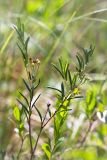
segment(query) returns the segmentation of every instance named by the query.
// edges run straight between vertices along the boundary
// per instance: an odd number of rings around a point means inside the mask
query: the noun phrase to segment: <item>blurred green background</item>
[[[14,134],[15,122],[13,116],[13,107],[17,104],[16,99],[19,89],[24,90],[21,78],[25,75],[24,71],[24,67],[22,62],[21,55],[16,45],[17,37],[13,27],[17,22],[17,18],[21,18],[21,20],[25,26],[26,36],[30,36],[29,51],[29,56],[40,59],[41,65],[39,75],[41,78],[43,88],[49,83],[54,83],[59,80],[52,70],[51,64],[52,62],[56,63],[59,57],[66,59],[72,64],[74,64],[76,52],[83,47],[87,47],[91,44],[95,46],[95,53],[88,68],[88,71],[94,80],[96,81],[88,87],[91,88],[93,84],[98,90],[98,88],[104,79],[107,73],[107,6],[107,0],[89,0],[91,1],[83,0],[0,0],[0,150],[6,151],[9,156],[18,150],[16,145],[17,139],[17,135]],[[97,123],[93,130],[93,134],[89,136],[91,140],[89,147],[84,147],[86,148],[70,151],[70,150],[62,154],[62,160],[106,160],[107,154],[107,126],[104,124]],[[107,105],[106,94],[107,96],[107,87],[104,86],[104,90],[102,94],[104,101],[104,105],[103,107]],[[78,119],[81,108],[81,105],[74,115],[74,119],[71,125]],[[67,148],[72,147],[72,136],[66,139],[66,144]],[[68,129],[68,135],[72,134],[72,129]],[[88,90],[86,85],[84,90]]]

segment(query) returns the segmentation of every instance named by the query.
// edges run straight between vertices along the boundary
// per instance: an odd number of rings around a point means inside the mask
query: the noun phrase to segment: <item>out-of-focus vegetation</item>
[[[19,151],[21,143],[16,129],[17,127],[13,114],[14,107],[19,105],[15,97],[20,97],[18,90],[27,94],[22,82],[22,78],[26,76],[22,60],[21,55],[16,44],[17,42],[17,36],[15,30],[13,29],[17,22],[17,18],[21,18],[21,20],[25,26],[26,37],[30,36],[30,39],[28,48],[29,56],[40,59],[41,63],[39,70],[39,76],[41,80],[41,84],[36,96],[40,93],[43,93],[38,103],[40,110],[44,113],[49,99],[51,104],[53,107],[55,100],[55,92],[46,89],[45,86],[53,86],[58,87],[60,79],[58,78],[58,74],[52,70],[51,62],[57,64],[59,56],[66,60],[72,65],[70,67],[73,71],[76,60],[75,55],[83,49],[81,48],[86,48],[91,44],[95,46],[94,54],[87,69],[89,81],[84,84],[80,90],[85,99],[72,100],[72,112],[68,117],[63,130],[63,142],[60,149],[61,150],[60,154],[56,155],[55,159],[68,160],[106,160],[107,154],[107,124],[99,121],[98,117],[95,115],[98,111],[102,112],[107,109],[107,95],[106,78],[107,70],[106,72],[107,55],[106,51],[107,33],[107,0],[91,0],[89,1],[83,0],[13,0],[0,0],[0,160],[4,157],[8,159],[14,159]],[[53,130],[53,126],[50,124],[43,133],[40,139],[37,152],[38,157],[43,156],[42,144],[47,143],[47,137],[52,138]],[[22,159],[27,159],[29,152],[29,141],[26,139],[22,154]],[[38,128],[39,124],[38,117],[34,115],[32,118],[32,126],[36,126],[35,129],[34,136],[37,137]],[[25,127],[27,130],[27,123]],[[104,115],[102,114],[101,119]],[[105,117],[105,122],[107,121]]]

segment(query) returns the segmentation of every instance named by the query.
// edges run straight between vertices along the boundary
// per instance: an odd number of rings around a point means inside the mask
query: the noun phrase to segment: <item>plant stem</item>
[[[22,142],[21,140],[21,146],[17,156],[17,160],[19,160],[19,158],[21,153],[24,140],[25,139],[21,138]]]
[[[34,153],[36,150],[38,143],[41,133],[44,128],[48,123],[56,114],[60,109],[63,103],[64,102],[62,102],[59,107],[47,121],[44,125],[44,122],[46,118],[46,116],[48,112],[48,111],[47,109],[43,120],[41,123],[41,127],[37,137],[36,143],[32,152],[31,151],[31,155],[30,160],[32,160],[34,155]]]
[[[82,147],[86,140],[88,135],[89,134],[92,127],[92,124],[94,123],[90,122],[89,125],[88,129],[85,134],[85,135],[80,143],[80,146],[79,144],[78,148]]]
[[[47,121],[42,127],[44,128],[48,123],[55,115],[58,111],[57,109],[54,113]]]
[[[63,104],[64,100],[63,100],[61,104],[60,103],[59,107],[53,114],[47,121],[44,125],[42,125],[43,128],[47,125],[50,120],[55,116],[58,111],[59,113],[59,111]]]
[[[30,160],[32,160],[34,155],[35,150],[36,150],[39,139],[43,128],[41,126],[39,133],[37,137],[36,143],[33,150],[31,154]]]
[[[21,144],[20,149],[17,156],[17,159],[19,159],[20,155],[21,154],[24,141],[27,135],[23,136],[25,137],[21,137]]]
[[[32,97],[30,97],[29,112],[29,118],[28,122],[29,126],[29,137],[31,150],[31,155],[33,151],[32,141],[32,137],[31,128],[31,107]],[[32,90],[31,91],[32,93]]]
[[[33,91],[31,86],[30,96],[29,109],[29,117],[28,121],[29,129],[29,138],[30,142],[31,154],[32,156],[33,148],[32,141],[32,137],[31,124],[31,117],[32,111],[31,107],[32,109],[32,105],[33,93],[32,95]],[[31,85],[32,87],[32,83],[33,83],[31,79]],[[28,77],[29,83],[30,81]]]
[[[33,151],[32,141],[31,132],[31,116],[29,114],[29,121],[28,119],[29,129],[29,137],[31,150],[31,155]]]
[[[38,135],[36,142],[36,143],[32,152],[31,151],[31,155],[30,160],[32,160],[34,155],[34,153],[36,150],[38,143],[41,133],[44,128],[48,123],[55,115],[59,110],[61,106],[54,112],[54,113],[47,121],[45,124],[43,124],[47,114],[47,112],[46,110],[45,116],[41,124],[41,127],[39,132]]]

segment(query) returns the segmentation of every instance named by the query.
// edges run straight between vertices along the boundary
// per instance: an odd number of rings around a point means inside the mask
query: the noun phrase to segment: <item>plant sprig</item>
[[[86,79],[85,74],[85,68],[89,61],[89,60],[93,53],[94,49],[91,45],[89,49],[83,49],[83,55],[82,55],[78,53],[76,56],[78,63],[76,66],[76,72],[71,71],[70,66],[68,62],[64,62],[60,57],[58,65],[53,64],[54,69],[58,72],[62,80],[60,84],[60,89],[58,88],[53,87],[49,86],[47,88],[55,90],[57,93],[56,97],[57,101],[54,105],[55,109],[54,113],[52,113],[50,106],[52,104],[47,104],[46,112],[43,115],[37,106],[37,102],[42,94],[39,94],[34,100],[34,96],[37,90],[40,85],[40,80],[38,77],[38,71],[40,63],[40,62],[37,58],[36,60],[30,57],[29,58],[28,49],[28,45],[30,38],[25,36],[25,31],[24,27],[19,18],[18,22],[17,27],[15,27],[16,32],[18,36],[18,42],[17,44],[19,49],[20,49],[24,64],[26,70],[27,78],[23,79],[23,83],[26,89],[28,96],[25,96],[21,91],[19,92],[20,96],[21,97],[17,99],[21,107],[22,108],[15,107],[14,110],[14,116],[17,122],[17,126],[19,130],[19,134],[22,140],[21,147],[18,154],[17,158],[19,159],[20,155],[22,151],[23,143],[25,139],[26,131],[24,127],[24,125],[27,121],[29,127],[28,132],[29,139],[30,145],[30,160],[32,160],[35,154],[41,134],[46,125],[53,119],[54,119],[53,125],[54,129],[54,133],[53,144],[52,146],[49,140],[49,143],[42,144],[42,148],[48,158],[48,160],[50,160],[53,156],[58,150],[62,141],[63,130],[63,126],[67,118],[68,113],[73,109],[71,107],[70,109],[71,100],[77,98],[83,98],[81,97],[79,88]],[[39,132],[37,136],[37,138],[34,144],[33,143],[33,134],[32,136],[33,129],[31,123],[31,118],[33,110],[34,109],[35,109],[40,119],[40,123]],[[47,115],[49,115],[49,117],[47,120]]]

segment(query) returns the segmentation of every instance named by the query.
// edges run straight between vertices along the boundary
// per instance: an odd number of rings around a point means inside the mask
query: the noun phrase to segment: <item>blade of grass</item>
[[[11,31],[9,35],[8,34],[7,38],[4,43],[0,50],[0,54],[3,54],[4,51],[8,45],[14,33],[14,31]]]
[[[63,7],[68,3],[71,1],[69,0],[65,0],[67,1],[63,1],[65,2],[61,4],[63,5],[61,5],[53,12],[52,13],[50,16],[51,17]]]
[[[107,11],[107,8],[103,8],[103,9],[96,10],[82,15],[74,18],[69,21],[69,23],[74,22],[78,20],[80,20],[95,14],[100,13]]]
[[[48,62],[52,56],[55,50],[59,44],[61,40],[61,39],[66,31],[69,25],[69,21],[71,21],[75,15],[76,15],[77,11],[74,11],[66,23],[64,28],[61,34],[57,40],[56,40],[54,45],[53,46],[53,47],[49,53],[48,54],[45,60],[44,61],[44,62],[41,67],[40,77],[42,77],[44,72],[44,68],[46,68],[46,64],[48,64]]]
[[[85,19],[88,20],[100,22],[107,23],[107,19],[97,18],[86,17]]]
[[[30,21],[34,22],[35,23],[40,27],[44,29],[50,33],[56,38],[57,38],[55,34],[44,22],[39,20],[32,17],[29,17]]]

